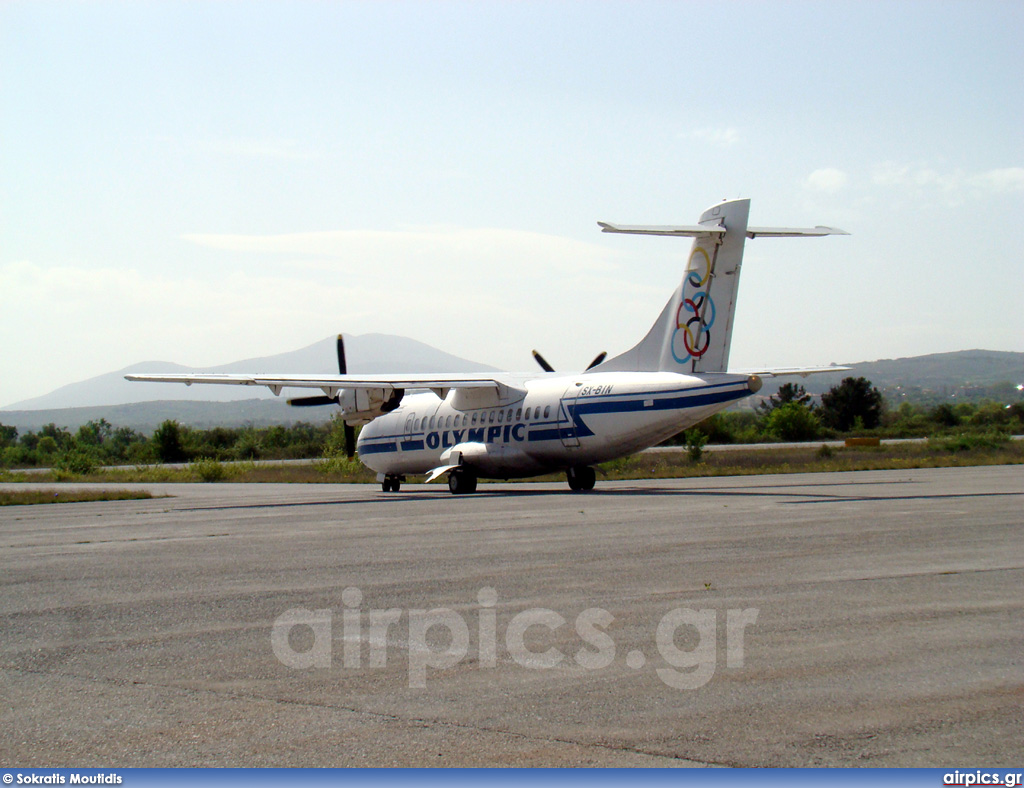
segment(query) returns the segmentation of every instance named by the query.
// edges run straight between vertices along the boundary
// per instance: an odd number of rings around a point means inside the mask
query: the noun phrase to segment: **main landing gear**
[[[382,488],[383,492],[399,492],[401,483],[404,479],[404,477],[397,475],[390,475],[386,475],[382,481]]]
[[[466,468],[456,468],[449,473],[448,480],[448,484],[450,492],[455,495],[475,493],[477,488],[477,475],[472,469]]]
[[[571,467],[566,472],[568,483],[571,490],[576,491],[592,491],[596,482],[596,473],[593,467],[585,466]]]

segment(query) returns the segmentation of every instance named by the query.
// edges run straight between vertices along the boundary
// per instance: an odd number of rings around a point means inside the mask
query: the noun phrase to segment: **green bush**
[[[997,449],[1005,445],[1009,440],[1008,434],[996,431],[991,431],[984,433],[962,433],[955,435],[938,437],[934,436],[929,438],[928,444],[930,448],[948,452],[957,451],[969,451],[981,449]]]
[[[95,454],[82,448],[72,447],[59,454],[53,464],[54,470],[73,475],[86,475],[94,471],[99,464],[98,460]]]
[[[28,464],[26,459],[30,451],[22,446],[10,446],[0,450],[0,467],[10,468],[11,467],[20,466]]]
[[[820,434],[820,424],[816,415],[806,406],[796,401],[792,401],[774,408],[765,419],[764,431],[771,436],[783,441],[801,441],[812,440]]]
[[[708,438],[706,434],[697,428],[693,428],[684,432],[686,450],[689,458],[693,463],[700,462]]]
[[[827,426],[842,431],[873,429],[879,425],[883,411],[883,396],[865,377],[848,377],[822,395],[820,413],[822,422]]]
[[[324,457],[315,463],[316,470],[326,475],[341,475],[345,476],[358,474],[365,469],[361,462],[355,458],[349,458],[343,451],[329,454],[325,452]]]
[[[249,429],[242,433],[235,442],[234,449],[236,456],[240,459],[252,460],[259,459],[262,453],[262,447],[259,435],[253,430]]]
[[[182,462],[187,458],[183,443],[182,432],[181,428],[177,421],[171,420],[165,420],[154,433],[152,441],[156,448],[156,455],[160,462],[167,463],[175,463]]]
[[[199,458],[189,464],[189,470],[192,475],[203,482],[219,482],[224,480],[227,475],[227,470],[223,464],[215,459],[207,458]]]

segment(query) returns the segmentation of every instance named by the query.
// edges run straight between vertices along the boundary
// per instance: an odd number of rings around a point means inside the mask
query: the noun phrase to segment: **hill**
[[[848,376],[865,377],[881,390],[891,404],[907,401],[923,404],[935,404],[945,401],[975,401],[987,398],[1009,401],[1022,398],[1016,386],[1024,384],[1024,353],[981,350],[967,350],[902,358],[848,363],[851,371],[813,375],[805,379],[795,378],[767,381],[760,394],[764,397],[774,393],[783,382],[796,380],[811,394],[820,395]]]
[[[337,373],[336,344],[333,336],[297,350],[265,357],[251,358],[204,368],[189,367],[174,363],[157,361],[139,363],[122,369],[61,387],[45,395],[5,406],[0,412],[104,406],[143,402],[180,400],[203,401],[226,401],[274,398],[268,389],[225,386],[192,387],[178,384],[130,383],[123,376],[130,373],[213,373],[274,372],[284,374]],[[348,369],[354,373],[372,374],[384,372],[450,372],[495,371],[490,367],[446,353],[423,343],[403,337],[383,334],[344,335]]]
[[[132,384],[122,378],[128,372],[253,372],[263,370],[296,374],[306,372],[335,372],[335,337],[329,338],[289,353],[229,363],[212,368],[191,368],[167,362],[144,363],[59,388],[50,394],[0,409],[0,423],[17,427],[21,433],[52,423],[74,429],[89,421],[104,418],[110,423],[149,432],[167,418],[198,427],[288,424],[300,421],[317,423],[331,418],[333,407],[296,409],[262,389],[225,386],[184,386],[172,384]],[[853,370],[794,379],[818,396],[849,375],[866,377],[879,387],[892,405],[905,401],[927,404],[991,398],[1007,402],[1022,399],[1016,386],[1024,384],[1024,353],[972,350],[848,364]],[[417,372],[494,371],[491,367],[445,353],[418,341],[392,335],[372,334],[345,337],[349,370],[369,374],[386,371]],[[753,407],[760,399],[774,394],[780,384],[794,378],[767,380],[759,396],[742,401],[741,407]]]

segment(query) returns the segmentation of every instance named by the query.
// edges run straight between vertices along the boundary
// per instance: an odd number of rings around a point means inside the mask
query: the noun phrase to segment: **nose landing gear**
[[[459,468],[453,470],[449,473],[448,482],[449,489],[451,493],[456,495],[465,494],[470,494],[476,492],[477,486],[477,476],[475,472],[468,468]]]

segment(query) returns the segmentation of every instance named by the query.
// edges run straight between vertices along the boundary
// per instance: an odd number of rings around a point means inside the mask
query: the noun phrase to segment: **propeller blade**
[[[544,371],[549,372],[554,372],[555,370],[537,350],[533,350],[532,354],[534,358]]]
[[[319,406],[337,404],[337,398],[333,398],[321,395],[319,396],[301,397],[287,400],[287,404],[291,406],[302,407]]]
[[[346,454],[348,458],[353,458],[355,454],[356,439],[355,428],[346,422],[344,426],[344,441]],[[347,364],[345,355],[343,334],[338,334],[336,344],[339,374],[343,375],[347,374]]]
[[[345,422],[344,431],[344,437],[346,454],[348,458],[354,457],[355,451],[355,428],[351,425]]]
[[[587,366],[586,370],[589,370],[602,363],[605,359],[607,355],[607,352],[602,352]]]
[[[339,374],[343,375],[347,374],[347,365],[345,357],[343,334],[337,335],[336,345],[338,361]]]

